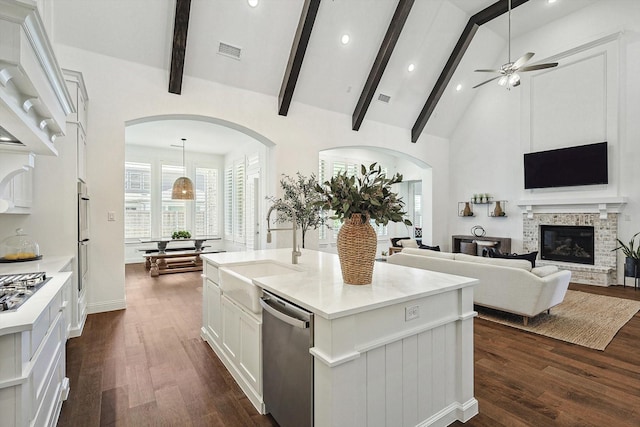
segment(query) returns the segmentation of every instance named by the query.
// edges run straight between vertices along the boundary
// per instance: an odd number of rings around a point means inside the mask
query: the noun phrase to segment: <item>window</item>
[[[218,169],[196,168],[196,173],[195,190],[196,194],[195,207],[195,233],[199,236],[209,236],[218,234],[218,217],[217,213],[218,195]]]
[[[225,169],[224,197],[225,201],[225,239],[244,244],[245,230],[245,161],[243,159],[235,162]]]
[[[239,243],[244,243],[245,231],[245,165],[244,161],[240,161],[235,164],[234,187],[234,212],[233,216],[234,220],[233,228],[234,240]]]
[[[161,200],[161,236],[170,236],[174,231],[186,229],[186,203],[182,200],[172,200],[171,196],[173,184],[177,178],[184,176],[184,169],[182,166],[162,165],[161,192],[162,195]]]
[[[124,215],[125,231],[125,239],[142,238],[146,238],[151,237],[151,164],[147,163],[141,163],[125,162],[125,211]]]

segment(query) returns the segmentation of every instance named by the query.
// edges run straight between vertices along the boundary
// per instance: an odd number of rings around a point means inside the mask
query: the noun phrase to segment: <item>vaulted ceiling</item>
[[[259,0],[255,8],[244,0],[176,0],[155,0],[55,0],[55,42],[167,70],[167,89],[174,73],[181,70],[187,75],[274,96],[274,114],[286,115],[300,103],[350,115],[353,129],[367,127],[367,121],[376,121],[407,129],[407,136],[415,142],[422,132],[447,138],[473,97],[472,86],[487,78],[473,73],[473,69],[499,67],[506,60],[507,26],[507,0]],[[513,0],[512,40],[600,0]],[[188,36],[174,44],[175,13],[189,3]],[[173,46],[186,45],[183,62],[172,60]],[[174,94],[185,90],[175,77],[171,82]],[[349,44],[340,43],[344,33],[350,36]],[[453,58],[457,43],[461,54]],[[463,37],[471,31],[473,37]],[[414,71],[407,70],[414,63]]]

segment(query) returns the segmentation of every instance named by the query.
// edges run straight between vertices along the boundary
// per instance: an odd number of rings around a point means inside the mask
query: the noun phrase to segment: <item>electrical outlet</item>
[[[415,306],[405,307],[405,321],[408,321],[413,320],[419,318],[419,306],[417,305]]]

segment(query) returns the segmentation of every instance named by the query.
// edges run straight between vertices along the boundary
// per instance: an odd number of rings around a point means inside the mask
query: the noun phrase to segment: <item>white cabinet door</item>
[[[86,136],[84,132],[82,127],[78,127],[77,150],[77,174],[79,179],[86,183],[87,182],[86,173],[86,159],[87,155],[86,142]]]
[[[28,170],[15,176],[12,181],[13,193],[13,201],[16,208],[21,208],[30,209],[32,205],[33,191],[33,169],[29,168]]]
[[[240,352],[238,356],[239,365],[243,375],[248,383],[251,385],[258,394],[262,395],[262,374],[261,329],[261,325],[255,318],[240,310],[239,326],[240,336]]]
[[[209,334],[214,341],[218,344],[220,344],[221,336],[222,318],[221,307],[221,294],[218,285],[206,278],[206,302],[207,308],[204,314],[206,321],[206,327]]]
[[[241,311],[233,302],[223,295],[221,300],[222,310],[222,342],[225,353],[234,364],[237,364],[237,361],[240,348],[240,313]]]

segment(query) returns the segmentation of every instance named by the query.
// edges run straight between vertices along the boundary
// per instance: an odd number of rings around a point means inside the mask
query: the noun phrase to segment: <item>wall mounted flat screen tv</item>
[[[551,150],[524,154],[524,189],[578,186],[585,185],[608,184],[608,171],[607,142],[598,143]]]

